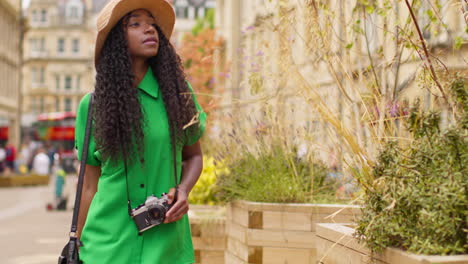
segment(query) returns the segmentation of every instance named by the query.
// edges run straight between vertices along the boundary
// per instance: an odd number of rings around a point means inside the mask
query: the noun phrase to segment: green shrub
[[[360,240],[365,242],[370,249],[376,252],[380,251],[387,247],[394,247],[417,253],[446,255],[468,253],[467,238],[468,173],[466,166],[468,159],[466,112],[466,82],[464,86],[464,97],[456,96],[463,101],[455,100],[462,112],[456,125],[444,131],[439,128],[439,114],[433,112],[427,113],[420,111],[418,106],[413,108],[408,119],[409,130],[413,136],[414,140],[409,146],[400,146],[395,142],[389,142],[383,150],[373,171],[376,180],[371,188],[366,189],[363,201],[362,217],[358,222],[358,226],[355,234]],[[460,90],[460,81],[453,82],[452,88]]]
[[[325,200],[329,201],[334,199],[334,194],[335,188],[334,183],[327,179],[327,168],[321,163],[310,163],[302,159],[298,158],[294,150],[287,151],[283,149],[279,143],[268,147],[260,143],[260,150],[258,155],[254,155],[252,152],[245,150],[240,154],[238,159],[232,161],[227,164],[230,172],[219,177],[218,184],[220,191],[219,195],[222,200],[226,201],[230,201],[238,199],[260,202],[280,202],[289,203],[297,202],[299,203]]]

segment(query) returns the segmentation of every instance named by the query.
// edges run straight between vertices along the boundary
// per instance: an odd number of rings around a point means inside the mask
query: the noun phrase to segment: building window
[[[70,90],[72,87],[72,80],[71,76],[68,76],[68,74],[65,78],[65,83],[64,87],[66,90]]]
[[[78,75],[76,81],[76,90],[80,91],[78,90],[80,90],[81,75]]]
[[[193,20],[191,19],[195,19],[195,7],[191,6],[186,9],[188,9],[188,13],[186,17],[187,18]]]
[[[56,90],[59,91],[60,89],[60,77],[59,75],[55,75]]]
[[[40,21],[44,23],[47,21],[47,10],[43,9],[41,11],[41,17]]]
[[[65,98],[64,105],[64,111],[69,112],[70,112],[72,108],[71,103],[71,99],[69,98]]]
[[[45,39],[44,37],[40,39],[40,42],[39,51],[44,52],[45,50]]]
[[[65,39],[63,38],[59,38],[57,44],[57,52],[59,53],[63,53],[65,50]]]
[[[33,38],[32,38],[29,40],[30,44],[30,48],[32,52],[34,52],[38,51],[37,43],[37,39]]]
[[[45,109],[44,97],[40,97],[40,110],[39,108],[40,113],[46,112],[43,110],[45,110],[44,107]]]
[[[80,47],[80,40],[78,39],[73,39],[72,44],[72,49],[74,53],[79,53]]]
[[[177,7],[176,8],[176,16],[179,18],[188,18],[188,12],[189,14],[188,7],[179,6]]]
[[[55,111],[58,112],[60,111],[60,100],[57,96],[55,102]]]
[[[39,21],[38,17],[38,13],[37,10],[32,10],[32,20],[33,22],[37,22]]]
[[[205,8],[203,7],[195,7],[195,18],[204,18],[205,16]]]
[[[45,82],[45,68],[43,67],[40,68],[39,77],[39,82],[40,84],[44,84]]]
[[[76,24],[74,25],[81,24],[83,20],[83,18],[84,5],[81,0],[80,2],[79,0],[74,0],[76,1],[71,1],[67,4],[65,12],[66,16],[66,23],[71,24]]]
[[[37,113],[37,101],[36,97],[32,97],[31,100],[31,110],[33,113]]]
[[[70,15],[71,19],[77,19],[78,17],[78,8],[76,6],[72,6],[71,8],[70,6]]]
[[[33,67],[31,69],[31,81],[32,85],[34,85],[38,82],[37,73],[37,68]]]

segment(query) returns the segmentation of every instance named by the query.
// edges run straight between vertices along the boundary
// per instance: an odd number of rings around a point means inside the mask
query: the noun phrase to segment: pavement
[[[53,200],[53,190],[51,186],[42,186],[38,187],[26,187],[0,188],[0,264],[51,264],[56,263],[61,250],[68,240],[68,234],[71,223],[72,212],[71,207],[66,211],[54,211],[50,212],[46,211],[46,204]],[[73,194],[69,196],[74,198]]]

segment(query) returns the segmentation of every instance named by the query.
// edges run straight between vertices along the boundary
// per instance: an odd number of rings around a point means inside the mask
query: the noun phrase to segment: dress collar
[[[143,79],[138,86],[139,89],[145,92],[152,97],[156,99],[158,98],[159,92],[159,85],[156,79],[153,74],[151,67],[148,67],[148,69]]]

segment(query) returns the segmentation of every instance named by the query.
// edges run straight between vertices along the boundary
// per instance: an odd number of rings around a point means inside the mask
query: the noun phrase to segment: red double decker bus
[[[76,114],[73,112],[52,112],[50,113],[45,113],[38,115],[37,120],[33,125],[34,133],[37,140],[47,143],[54,148],[60,154],[64,168],[67,172],[74,172],[73,162],[76,157],[74,151],[75,125]]]

